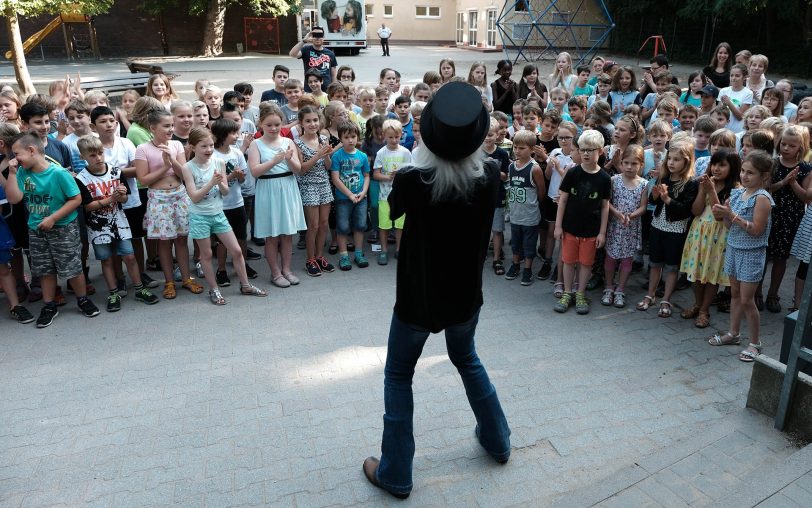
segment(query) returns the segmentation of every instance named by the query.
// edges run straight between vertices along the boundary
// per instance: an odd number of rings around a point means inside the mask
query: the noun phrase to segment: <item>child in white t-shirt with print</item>
[[[389,204],[387,199],[392,189],[392,183],[398,170],[412,162],[412,156],[409,150],[400,144],[401,137],[403,130],[401,121],[394,119],[384,121],[382,130],[387,144],[378,151],[375,159],[373,171],[373,177],[380,185],[378,208],[378,218],[379,235],[382,249],[378,256],[378,265],[384,265],[388,264],[388,232],[394,225],[395,231],[396,247],[395,258],[397,259],[405,219],[405,215],[393,220],[390,216]]]

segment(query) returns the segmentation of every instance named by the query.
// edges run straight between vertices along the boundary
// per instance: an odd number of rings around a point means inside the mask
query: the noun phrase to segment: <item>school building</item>
[[[522,2],[511,0],[418,0],[411,2],[396,2],[392,0],[366,0],[365,5],[369,41],[375,41],[376,32],[382,22],[393,30],[392,43],[411,43],[454,44],[459,47],[480,50],[502,50],[502,40],[498,32],[497,23],[504,11],[512,11],[503,21],[531,21],[526,5],[523,12]],[[563,23],[575,17],[581,23],[593,23],[599,21],[603,16],[599,2],[576,0],[560,0],[548,12],[544,20]],[[567,29],[584,44],[594,38],[588,28]],[[549,7],[550,1],[529,0],[530,12],[538,13]],[[521,38],[521,33],[529,24],[505,27],[517,40]]]

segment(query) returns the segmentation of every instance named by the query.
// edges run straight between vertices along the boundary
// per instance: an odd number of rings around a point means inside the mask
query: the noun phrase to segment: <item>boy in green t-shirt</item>
[[[100,311],[86,295],[86,283],[81,263],[81,244],[76,210],[81,203],[81,196],[74,178],[67,170],[45,159],[43,143],[36,135],[24,134],[16,138],[11,148],[15,158],[9,162],[9,174],[6,189],[7,199],[12,203],[24,202],[29,213],[28,225],[32,275],[40,276],[42,285],[44,306],[37,321],[37,328],[48,327],[58,314],[55,299],[57,276],[67,279],[76,293],[79,308],[86,317],[95,317]]]

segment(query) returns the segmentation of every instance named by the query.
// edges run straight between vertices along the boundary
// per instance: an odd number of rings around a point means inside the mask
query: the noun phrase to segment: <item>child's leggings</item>
[[[629,273],[632,271],[633,257],[629,257],[617,260],[606,255],[604,264],[604,268],[605,274],[614,273],[618,262],[620,262],[620,271],[625,273]]]

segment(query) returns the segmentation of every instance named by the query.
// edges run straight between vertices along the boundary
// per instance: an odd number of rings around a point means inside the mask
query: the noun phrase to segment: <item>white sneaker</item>
[[[204,275],[201,263],[200,262],[196,262],[195,268],[197,275],[198,278],[204,278]]]
[[[610,306],[613,305],[614,299],[614,291],[611,289],[606,288],[603,292],[603,296],[601,300],[602,305],[606,306]]]

